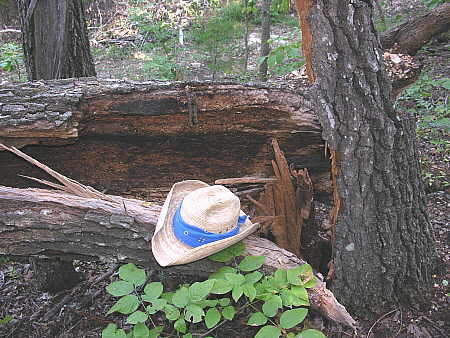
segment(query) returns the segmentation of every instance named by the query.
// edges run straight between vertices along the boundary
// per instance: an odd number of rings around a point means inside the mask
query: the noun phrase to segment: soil
[[[109,323],[114,322],[126,329],[123,316],[104,315],[116,300],[105,291],[106,285],[118,279],[116,265],[106,263],[75,261],[74,265],[82,281],[73,288],[54,294],[38,290],[33,275],[33,269],[28,261],[13,261],[0,256],[0,321],[7,316],[12,316],[12,320],[4,325],[0,324],[0,337],[99,337],[104,327]],[[444,142],[444,148],[438,148],[432,141],[436,138],[425,131],[425,135],[419,135],[418,144],[422,157],[426,158],[423,170],[437,177],[443,172],[445,176],[427,187],[428,195],[428,213],[440,258],[440,269],[433,274],[433,284],[428,295],[424,295],[424,302],[408,308],[399,306],[377,318],[356,318],[361,326],[355,331],[342,327],[326,320],[317,313],[311,312],[307,320],[307,325],[321,330],[329,337],[450,337],[450,257],[450,191],[444,182],[450,182],[449,134],[443,132],[437,136]],[[310,235],[303,240],[305,250],[310,249],[310,260],[318,270],[326,274],[326,265],[329,255],[329,234],[326,219],[330,205],[330,201],[320,201],[315,204],[315,220],[311,224]],[[112,58],[101,51],[96,56],[96,66],[100,77],[117,77],[135,79],[143,79],[141,70],[142,62],[139,55]],[[443,40],[434,40],[417,56],[434,77],[450,76],[448,38]],[[385,14],[390,22],[413,15],[424,8],[421,1],[387,0],[385,4]],[[256,331],[242,323],[248,319],[248,313],[242,313],[234,320],[212,334],[217,337],[252,337]],[[203,65],[191,61],[189,79],[210,79],[210,71]],[[283,35],[287,27],[275,27],[275,34]],[[321,248],[320,258],[314,259],[314,249]],[[0,71],[0,79],[11,76]],[[258,40],[255,37],[255,47],[253,52],[256,56]],[[254,70],[257,63],[252,63],[249,68]],[[155,318],[156,323],[162,323],[162,318]]]

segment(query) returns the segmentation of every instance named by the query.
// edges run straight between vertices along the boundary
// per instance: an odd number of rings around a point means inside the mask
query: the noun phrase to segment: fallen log
[[[151,252],[150,240],[161,208],[158,204],[149,204],[143,201],[110,196],[118,202],[81,197],[63,192],[32,188],[22,189],[0,186],[0,255],[31,257],[63,257],[69,259],[97,260],[122,263],[133,262],[155,270],[162,271],[166,277],[173,280],[186,278],[197,279],[205,278],[222,264],[207,259],[184,265],[162,268],[156,263]],[[247,255],[266,255],[265,269],[272,270],[278,268],[289,268],[306,263],[291,253],[262,238],[250,237],[245,241]],[[324,282],[319,281],[317,286],[309,290],[312,307],[334,321],[353,327],[355,322],[342,305],[337,302],[333,295],[325,286]]]
[[[421,15],[414,17],[399,25],[381,34],[380,39],[382,46],[385,50],[392,49],[392,53],[415,55],[420,48],[430,41],[431,38],[439,34],[447,31],[450,27],[450,3],[446,2],[435,8]]]

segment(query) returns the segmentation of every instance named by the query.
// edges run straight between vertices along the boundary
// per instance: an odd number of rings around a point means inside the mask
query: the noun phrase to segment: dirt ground
[[[76,270],[80,273],[82,280],[75,288],[51,294],[37,290],[33,281],[33,270],[27,261],[15,262],[0,256],[0,320],[9,314],[13,319],[8,323],[0,326],[0,337],[59,337],[99,337],[104,327],[110,322],[114,322],[127,329],[122,317],[113,315],[104,316],[115,300],[105,290],[106,285],[117,279],[117,265],[94,262],[75,262]],[[407,338],[450,337],[450,261],[450,189],[442,183],[450,181],[450,157],[449,153],[450,136],[443,132],[439,137],[444,143],[443,151],[439,151],[432,139],[422,135],[418,140],[419,149],[423,157],[427,159],[423,164],[424,170],[436,175],[444,171],[445,175],[438,183],[427,186],[429,216],[441,261],[440,269],[433,274],[434,282],[425,301],[410,308],[397,307],[386,313],[372,319],[356,318],[360,325],[356,332],[327,321],[313,311],[307,319],[307,325],[321,330],[329,337],[392,337]],[[429,46],[417,56],[434,77],[450,76],[450,61],[449,40],[442,41],[433,40]],[[127,77],[131,79],[136,75],[141,63],[138,56],[131,59],[112,59],[99,52],[96,59],[96,66],[100,77]],[[389,20],[395,21],[398,15],[409,16],[424,8],[420,1],[406,1],[387,0],[385,12]],[[251,337],[255,331],[241,324],[248,319],[248,314],[243,313],[235,320],[213,334],[218,337]],[[324,210],[330,207],[327,203],[316,203],[316,220],[318,224],[323,223]],[[209,75],[204,67],[193,65],[191,75],[196,79],[203,79]],[[276,28],[275,33],[283,34],[283,28]],[[0,82],[7,74],[0,72]],[[154,320],[162,322],[162,317]]]

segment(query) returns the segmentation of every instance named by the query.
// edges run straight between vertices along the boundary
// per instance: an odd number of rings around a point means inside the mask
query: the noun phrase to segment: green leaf
[[[227,248],[212,255],[208,257],[211,260],[224,263],[227,262],[240,255],[244,252],[245,248],[244,244],[241,242],[239,242]]]
[[[215,280],[214,281],[214,285],[212,289],[211,288],[211,293],[216,294],[225,294],[232,290],[233,285],[227,280],[217,279]]]
[[[203,320],[202,319],[202,318],[205,314],[203,309],[197,305],[193,304],[189,304],[185,309],[185,319],[190,322],[197,323]]]
[[[289,307],[293,305],[294,301],[295,298],[296,300],[296,296],[291,292],[293,291],[289,290],[284,289],[280,291],[280,298],[281,296],[283,306]]]
[[[215,326],[220,321],[221,315],[219,311],[215,308],[211,308],[206,312],[205,319],[205,323],[207,328],[209,329]]]
[[[202,300],[209,294],[215,283],[215,281],[213,280],[207,280],[203,282],[196,282],[189,287],[189,296],[190,300],[194,302]]]
[[[152,305],[147,306],[146,309],[149,314],[153,314],[161,310],[166,306],[167,302],[167,300],[163,299],[157,299],[153,301],[152,300]]]
[[[253,301],[256,297],[256,290],[253,284],[244,284],[243,289],[243,293],[248,297],[250,301]]]
[[[281,333],[281,331],[280,329],[276,327],[271,325],[267,325],[260,329],[255,336],[255,338],[276,338],[280,337]]]
[[[148,284],[147,284],[144,289],[144,293],[146,297],[146,301],[152,301],[157,299],[158,298],[159,298],[163,291],[163,284],[159,282],[153,282]]]
[[[262,307],[262,310],[265,315],[269,317],[272,317],[276,315],[278,311],[278,309],[282,307],[282,301],[280,296],[275,296],[274,294],[269,300],[265,301]]]
[[[222,316],[228,320],[232,320],[234,318],[236,311],[234,307],[232,306],[226,306],[222,311]]]
[[[126,338],[126,335],[124,330],[122,329],[117,329],[117,325],[113,323],[109,323],[106,328],[102,331],[101,337],[104,338]]]
[[[180,312],[175,306],[168,304],[164,306],[164,311],[167,319],[171,321],[177,320],[180,316]]]
[[[297,306],[304,305],[309,305],[309,299],[307,291],[303,286],[292,286],[291,289],[292,293],[296,298],[294,301],[293,305]]]
[[[146,280],[146,274],[145,270],[138,268],[132,263],[127,263],[129,264],[124,265],[119,268],[119,275],[122,280],[128,281],[132,283],[136,286],[139,286],[144,284]]]
[[[176,330],[177,331],[181,333],[186,333],[187,327],[186,323],[184,319],[185,318],[180,318],[174,323],[174,327]]]
[[[274,278],[281,287],[285,286],[288,284],[287,277],[287,270],[285,269],[277,269],[274,275]]]
[[[220,268],[219,269],[219,270],[214,273],[210,275],[209,279],[226,279],[225,276],[226,273],[236,273],[237,271],[238,270],[234,268],[229,266],[224,266]]]
[[[198,305],[203,308],[210,307],[216,307],[218,303],[218,300],[216,299],[211,299],[213,300],[208,299],[200,301],[194,303],[197,305]]]
[[[239,300],[242,295],[244,291],[243,286],[237,285],[239,286],[234,286],[232,290],[232,297],[236,303]]]
[[[245,279],[246,283],[250,283],[253,284],[257,282],[261,279],[263,275],[262,273],[258,271],[255,271],[251,273],[245,275]]]
[[[168,303],[172,303],[172,299],[174,294],[174,292],[166,292],[162,293],[160,297],[161,299],[165,299]]]
[[[162,332],[163,332],[164,328],[163,326],[157,326],[149,331],[149,338],[155,338],[159,337]]]
[[[183,335],[183,338],[192,338],[193,337],[191,333],[190,333]]]
[[[140,303],[138,298],[134,295],[126,295],[119,299],[107,313],[107,315],[112,313],[114,312],[118,312],[124,314],[129,314],[135,311],[138,307]]]
[[[261,267],[263,264],[265,260],[265,256],[247,256],[242,260],[238,266],[238,268],[242,271],[252,271],[257,269]]]
[[[145,324],[141,322],[142,323],[136,323],[138,324],[134,325],[133,332],[133,337],[136,338],[148,338],[150,332],[148,328]]]
[[[181,287],[181,288],[177,290],[174,294],[172,298],[172,303],[176,306],[180,308],[184,308],[189,302],[189,289],[186,287]]]
[[[1,320],[0,318],[0,326],[3,325],[4,325],[11,321],[14,318],[10,315],[8,315],[4,316]]]
[[[242,274],[232,273],[226,273],[225,276],[228,281],[234,286],[238,286],[244,284],[245,282],[245,278]]]
[[[290,284],[295,285],[303,285],[303,283],[300,277],[301,272],[300,267],[298,267],[291,269],[287,270],[287,280]]]
[[[230,298],[222,298],[217,301],[219,301],[219,305],[223,307],[228,306],[231,302]]]
[[[296,308],[298,309],[287,310],[283,312],[280,318],[280,326],[285,329],[289,329],[294,327],[296,326],[304,320],[308,312],[308,310],[304,308]]]
[[[266,323],[268,319],[264,314],[260,312],[256,312],[251,315],[247,323],[247,325],[254,326],[258,326],[266,324]]]
[[[117,297],[127,295],[134,291],[134,287],[133,284],[127,281],[117,281],[110,284],[106,287],[106,291],[110,294]]]
[[[302,331],[294,338],[326,338],[326,336],[321,332],[317,330],[313,329],[307,329]]]
[[[148,319],[148,315],[145,313],[141,311],[135,311],[127,318],[126,323],[131,324],[143,323],[144,322]]]

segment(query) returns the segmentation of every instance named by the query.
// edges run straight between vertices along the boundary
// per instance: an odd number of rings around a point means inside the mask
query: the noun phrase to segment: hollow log
[[[150,240],[161,208],[159,204],[150,204],[140,200],[121,198],[117,196],[110,196],[115,202],[77,196],[63,192],[32,188],[22,189],[0,186],[0,254],[12,256],[57,257],[71,259],[98,260],[110,262],[134,262],[161,272],[170,279],[179,280],[186,278],[204,279],[222,264],[205,259],[185,265],[162,268],[157,264],[151,252]],[[290,268],[306,263],[294,255],[278,247],[268,240],[251,236],[245,240],[247,255],[266,255],[265,269],[272,271],[277,268]],[[332,320],[354,328],[355,322],[342,305],[339,304],[330,291],[326,289],[325,284],[319,280],[316,286],[309,290],[311,306]]]
[[[306,88],[300,95],[289,88],[229,83],[171,83],[111,81],[86,78],[36,82],[0,87],[0,142],[17,147],[27,146],[26,153],[71,178],[109,193],[130,196],[138,196],[151,201],[162,201],[173,182],[194,177],[209,183],[223,177],[268,176],[272,173],[271,163],[272,155],[271,139],[276,136],[289,162],[310,169],[317,194],[329,194],[328,182],[329,162],[325,155],[320,126],[310,106],[309,92]],[[10,154],[0,151],[1,173],[0,184],[18,187],[30,186],[16,174],[43,177],[41,172]]]
[[[380,35],[380,40],[383,48],[387,50],[392,48],[393,53],[415,55],[420,48],[430,41],[431,38],[441,33],[448,31],[450,27],[450,3],[447,2],[421,15],[414,17],[403,23],[385,32]]]

